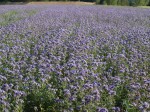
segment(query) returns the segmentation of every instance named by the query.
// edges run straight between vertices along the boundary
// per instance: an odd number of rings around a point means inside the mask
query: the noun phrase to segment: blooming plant
[[[150,31],[150,9],[133,8],[125,7],[86,6],[64,5],[23,5],[9,6],[0,6],[0,22],[4,20],[6,24],[0,26],[0,111],[5,112],[85,112],[146,112],[150,111]],[[19,18],[14,21],[7,21],[2,17],[12,10],[15,10],[15,15],[12,17]]]

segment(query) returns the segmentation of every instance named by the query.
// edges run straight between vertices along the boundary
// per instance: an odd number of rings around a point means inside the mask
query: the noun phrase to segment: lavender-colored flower
[[[150,107],[149,103],[148,102],[144,102],[143,104],[143,108],[147,109],[148,108]]]
[[[64,95],[68,97],[71,96],[70,90],[66,89],[64,91]]]
[[[116,95],[116,91],[111,91],[113,90],[109,91],[109,94],[112,95]]]
[[[4,84],[4,86],[3,84],[1,89],[5,91],[8,91],[10,88],[8,84]]]
[[[118,107],[112,107],[112,111],[116,112],[120,112],[120,108]]]
[[[95,111],[100,112],[107,112],[109,111],[105,108],[99,108],[101,107],[97,108],[97,110]]]
[[[50,97],[53,105],[61,104],[59,111],[86,111],[93,112],[96,107],[108,107],[108,109],[104,108],[98,108],[97,111],[106,112],[110,109],[110,111],[126,111],[117,107],[113,107],[117,97],[120,98],[127,92],[128,99],[131,104],[135,103],[132,108],[138,108],[142,111],[147,111],[149,108],[149,79],[149,51],[150,47],[149,39],[150,35],[149,20],[150,14],[148,9],[119,7],[87,6],[65,5],[54,5],[50,7],[47,5],[18,5],[12,6],[4,5],[0,5],[0,84],[0,101],[3,106],[0,105],[0,109],[11,111],[20,111],[27,104],[26,99],[26,95],[29,96],[35,93],[38,97],[42,102],[40,106],[46,111],[48,107],[41,105],[49,102],[48,99],[43,99],[47,96]],[[101,99],[107,96],[110,100],[109,103]],[[58,111],[58,110],[57,106],[52,106],[53,111]],[[45,95],[39,98],[40,93]],[[35,101],[33,98],[31,103]],[[35,107],[31,107],[32,110]],[[77,108],[79,105],[80,109]]]

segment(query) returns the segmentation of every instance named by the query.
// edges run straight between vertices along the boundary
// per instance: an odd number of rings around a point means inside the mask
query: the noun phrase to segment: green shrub
[[[45,112],[46,110],[46,112],[50,111],[53,112],[54,110],[53,106],[54,107],[55,107],[54,104],[54,96],[53,92],[49,91],[48,91],[46,87],[42,87],[42,88],[35,90],[28,94],[25,100],[24,112],[38,112],[36,111],[41,112]]]

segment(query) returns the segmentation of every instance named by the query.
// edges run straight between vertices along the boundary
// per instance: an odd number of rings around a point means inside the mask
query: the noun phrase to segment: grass
[[[28,10],[25,12],[29,15],[27,16],[31,16],[35,14],[36,14],[37,11],[33,10]]]
[[[0,26],[6,26],[10,24],[25,18],[33,15],[37,13],[36,12],[35,10],[28,10],[24,11],[26,15],[24,16],[19,15],[23,12],[19,11],[12,10],[14,11],[5,12],[7,13],[0,14]]]
[[[150,6],[138,6],[141,8],[150,8]]]
[[[15,15],[18,15],[18,12],[16,11],[10,11],[5,13],[4,13],[0,15],[0,25],[3,26],[7,25],[20,19],[22,18],[19,18]]]

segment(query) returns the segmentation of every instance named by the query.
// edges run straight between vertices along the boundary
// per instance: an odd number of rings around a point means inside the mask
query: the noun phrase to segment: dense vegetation
[[[150,110],[150,62],[150,8],[128,7],[109,7],[93,5],[94,6],[64,5],[8,5],[1,5],[0,8],[0,112],[149,112]]]
[[[96,0],[96,3],[99,4],[103,4],[112,5],[116,5],[129,6],[142,6],[149,5],[150,1],[150,0]]]
[[[114,5],[129,6],[145,6],[150,5],[150,0],[82,0],[81,1],[88,2],[96,2],[96,4],[100,4],[103,5],[101,4],[105,5],[103,4],[107,5],[105,4],[110,5]],[[39,1],[79,1],[81,0],[2,0],[0,2],[24,2]]]

